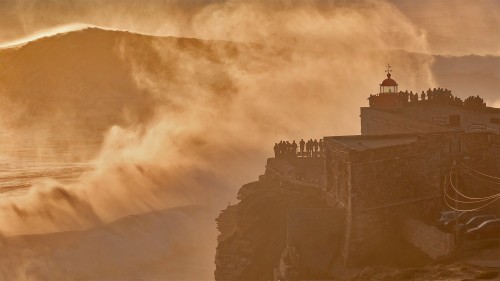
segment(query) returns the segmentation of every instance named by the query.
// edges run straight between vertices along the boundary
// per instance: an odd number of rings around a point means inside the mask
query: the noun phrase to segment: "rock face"
[[[239,203],[231,206],[221,212],[216,221],[220,232],[215,262],[216,266],[215,276],[216,280],[274,280],[274,270],[287,244],[287,214],[289,209],[308,208],[320,208],[325,206],[321,199],[321,190],[310,186],[281,181],[264,175],[259,181],[247,184],[242,187],[238,195]]]

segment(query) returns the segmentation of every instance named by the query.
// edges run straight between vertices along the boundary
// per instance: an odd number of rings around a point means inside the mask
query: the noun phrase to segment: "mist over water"
[[[434,59],[425,55],[414,56],[410,52],[425,54],[428,48],[425,36],[395,7],[383,1],[313,1],[304,3],[259,1],[255,2],[225,1],[184,7],[178,2],[169,3],[171,15],[161,27],[177,36],[203,38],[197,39],[161,38],[111,30],[87,29],[33,41],[26,45],[0,51],[0,64],[9,66],[0,70],[0,95],[8,106],[0,111],[3,129],[13,135],[28,132],[35,140],[33,146],[41,149],[54,147],[49,153],[61,166],[82,163],[70,180],[57,178],[34,183],[25,195],[0,198],[0,275],[10,280],[64,280],[78,277],[85,280],[120,279],[212,279],[216,239],[214,217],[235,197],[237,189],[263,172],[266,157],[271,157],[273,143],[283,139],[318,138],[326,135],[359,134],[359,107],[367,104],[366,98],[377,91],[388,61],[394,66],[393,76],[403,88],[422,90],[434,85],[430,67]],[[54,133],[60,128],[70,132],[66,144],[56,142],[47,129]],[[78,143],[89,144],[80,154]],[[81,156],[65,159],[64,154]],[[131,23],[125,18],[123,27]],[[17,150],[7,146],[4,151]]]
[[[32,185],[48,177],[60,180],[65,183],[73,181],[82,173],[92,169],[91,159],[94,157],[96,148],[98,150],[99,143],[95,142],[83,141],[72,138],[68,139],[64,137],[51,137],[44,142],[43,141],[34,139],[32,135],[24,135],[20,133],[12,134],[4,132],[0,141],[0,197],[6,197],[25,194]]]

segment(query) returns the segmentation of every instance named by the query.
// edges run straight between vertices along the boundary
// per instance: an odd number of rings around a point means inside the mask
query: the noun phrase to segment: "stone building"
[[[472,97],[463,101],[444,89],[432,89],[420,94],[399,91],[388,67],[387,78],[380,85],[380,92],[369,97],[370,106],[361,108],[361,135],[323,137],[324,148],[318,157],[296,157],[297,155],[268,159],[265,172],[258,181],[244,185],[238,193],[239,203],[223,211],[218,220],[220,232],[216,261],[216,280],[272,280],[335,279],[334,266],[369,265],[381,255],[397,260],[409,256],[437,259],[453,252],[456,247],[455,235],[440,230],[433,224],[440,210],[462,207],[449,202],[445,195],[451,181],[464,192],[476,197],[498,194],[498,185],[493,190],[490,183],[480,178],[482,173],[500,179],[500,109],[487,107],[480,97]],[[483,208],[500,216],[500,201]]]
[[[430,216],[438,211],[441,196],[440,183],[441,148],[444,140],[440,138],[427,138],[414,135],[393,135],[389,136],[373,136],[329,137],[325,138],[327,146],[326,155],[326,194],[332,206],[338,207],[346,210],[345,227],[345,234],[342,246],[341,255],[346,263],[356,262],[372,252],[380,250],[378,246],[385,240],[389,239],[401,215],[407,215]]]
[[[438,212],[446,207],[443,198],[444,181],[451,168],[453,161],[457,159],[468,159],[475,163],[479,161],[491,171],[498,170],[500,135],[487,132],[483,133],[445,133],[355,136],[325,137],[325,175],[326,179],[325,196],[329,206],[345,210],[345,230],[340,253],[346,264],[359,263],[375,252],[380,251],[384,241],[389,241],[396,235],[402,234],[394,232],[401,223],[409,218],[417,219],[423,225],[429,225]],[[476,194],[488,194],[488,190],[477,185],[477,179],[468,185],[464,180],[462,186],[474,187]],[[436,246],[425,248],[423,241],[408,241],[427,253],[434,253]],[[451,250],[446,239],[441,253],[431,254],[435,257],[446,255]],[[497,208],[498,204],[491,206]]]
[[[387,78],[381,83],[380,94],[370,96],[370,107],[361,108],[362,136],[347,136],[325,137],[325,197],[330,206],[345,210],[345,231],[341,249],[341,256],[346,264],[358,262],[373,252],[380,251],[380,246],[394,235],[395,226],[399,225],[409,217],[428,222],[441,210],[447,207],[443,199],[444,182],[455,161],[466,162],[480,170],[498,176],[500,169],[500,124],[495,123],[500,113],[499,109],[485,107],[477,109],[468,109],[446,90],[429,90],[428,95],[432,99],[419,99],[415,93],[397,92],[397,83],[392,79],[389,68]],[[468,194],[488,195],[492,193],[478,179],[461,177],[462,188],[469,187]],[[432,256],[445,255],[451,250],[445,234],[445,242],[441,252],[436,252],[436,244],[425,249],[425,244],[410,237],[407,240]],[[498,210],[499,204],[493,204],[489,208]]]

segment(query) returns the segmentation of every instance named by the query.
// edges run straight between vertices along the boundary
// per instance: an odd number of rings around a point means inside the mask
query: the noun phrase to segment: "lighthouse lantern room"
[[[387,79],[384,80],[380,85],[380,93],[397,93],[398,91],[398,85],[396,81],[391,78],[391,74],[392,70],[391,71],[391,67],[388,63],[387,68],[387,70],[385,71],[387,74]]]

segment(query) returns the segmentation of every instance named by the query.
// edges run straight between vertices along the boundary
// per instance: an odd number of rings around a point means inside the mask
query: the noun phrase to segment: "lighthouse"
[[[408,100],[407,94],[399,92],[398,89],[398,84],[392,77],[391,71],[392,72],[391,66],[388,63],[386,73],[387,78],[385,79],[379,84],[380,88],[379,93],[374,95],[370,95],[369,99],[369,103],[370,107],[388,110],[397,110],[403,107],[403,106]]]

